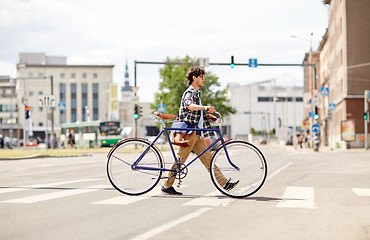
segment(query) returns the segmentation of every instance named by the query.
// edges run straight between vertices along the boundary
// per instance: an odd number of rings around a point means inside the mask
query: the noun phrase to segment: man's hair
[[[205,70],[197,66],[192,66],[194,67],[190,67],[187,72],[186,77],[188,80],[188,85],[190,86],[192,84],[193,80],[193,76],[198,77],[201,75],[205,75],[206,74]]]

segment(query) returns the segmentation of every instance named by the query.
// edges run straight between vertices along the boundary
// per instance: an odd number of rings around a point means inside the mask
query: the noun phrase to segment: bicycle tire
[[[132,165],[150,145],[148,141],[141,139],[127,139],[115,145],[108,155],[107,168],[107,172],[108,178],[114,188],[123,193],[129,195],[140,195],[148,192],[154,188],[161,178],[162,170],[147,170],[133,169]],[[151,146],[138,165],[143,166],[157,168],[163,168],[163,160],[161,155],[157,149],[153,146]]]
[[[230,160],[238,169],[231,165],[226,156],[226,153],[224,147],[219,147],[213,155],[211,162],[210,173],[212,181],[216,188],[222,193],[228,196],[238,198],[242,198],[250,196],[258,191],[264,183],[267,175],[267,166],[265,158],[260,150],[249,142],[234,140],[225,144]],[[217,179],[219,175],[219,169],[227,180],[231,179],[231,182],[240,181],[233,189],[229,190],[224,189],[225,181],[221,181],[219,176],[220,183]]]

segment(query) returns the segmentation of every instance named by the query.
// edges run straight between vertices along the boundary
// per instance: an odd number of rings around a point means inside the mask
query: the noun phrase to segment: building
[[[329,88],[329,96],[321,96],[319,111],[320,109],[321,140],[321,144],[329,146],[332,148],[364,147],[364,122],[363,118],[364,106],[364,90],[370,90],[370,15],[368,14],[370,10],[370,1],[366,0],[358,0],[354,1],[342,0],[325,0],[324,3],[327,4],[329,12],[329,26],[319,46],[320,57],[319,61],[320,67],[317,89],[325,88]],[[349,121],[355,124],[355,135],[353,141],[344,141],[343,136],[342,125]],[[329,104],[335,104],[335,111],[329,111]]]
[[[2,137],[17,138],[20,127],[18,123],[18,107],[16,91],[14,80],[10,80],[10,76],[0,76],[0,134]]]
[[[32,131],[38,136],[45,139],[45,132],[47,128],[49,132],[52,125],[51,116],[51,108],[39,106],[39,96],[55,95],[54,126],[57,130],[61,123],[70,122],[83,121],[87,121],[87,110],[91,115],[90,120],[108,120],[110,92],[110,85],[113,81],[112,72],[114,65],[70,65],[66,64],[66,57],[57,57],[47,56],[43,53],[20,53],[17,68],[17,77],[16,84],[18,104],[18,109],[19,123],[23,126],[25,121],[24,106],[27,105],[31,107]]]
[[[294,126],[296,126],[296,132],[298,133],[302,124],[303,116],[303,87],[297,86],[281,86],[269,85],[258,83],[247,85],[234,84],[230,86],[230,104],[238,111],[228,119],[231,127],[230,137],[234,139],[237,138],[242,138],[246,139],[251,131],[268,133],[275,130],[277,137],[282,141],[288,140],[294,133]]]

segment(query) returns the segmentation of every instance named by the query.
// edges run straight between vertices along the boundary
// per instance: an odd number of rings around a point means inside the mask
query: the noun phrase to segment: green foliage
[[[160,69],[160,74],[162,81],[159,86],[159,89],[155,96],[155,104],[151,106],[154,110],[162,101],[166,106],[166,113],[176,115],[178,114],[182,95],[188,87],[186,76],[188,68],[195,65],[200,60],[191,58],[187,56],[182,59],[173,59],[167,58],[166,62],[185,62],[190,64],[188,65],[166,65]],[[228,104],[227,93],[227,88],[221,90],[221,85],[218,81],[218,77],[210,72],[206,72],[205,81],[204,87],[200,88],[201,92],[202,105],[214,106],[216,110],[222,114],[222,116],[226,116],[237,111]]]

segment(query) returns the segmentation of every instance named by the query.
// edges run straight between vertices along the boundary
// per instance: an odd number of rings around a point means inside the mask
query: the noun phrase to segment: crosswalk
[[[76,180],[38,184],[15,187],[0,187],[0,204],[29,204],[75,196],[110,189],[114,188],[110,185],[95,185],[100,179],[78,179]],[[315,202],[315,188],[311,187],[287,186],[281,196],[277,200],[275,207],[280,208],[303,208],[314,209],[319,207],[317,202]],[[217,190],[202,196],[195,196],[181,204],[185,206],[222,207],[226,207],[237,199],[224,196]],[[101,200],[88,202],[88,204],[101,205],[129,205],[138,202],[150,199],[154,199],[154,197],[163,195],[158,185],[153,190],[146,194],[137,196],[121,195]],[[370,197],[370,189],[362,188],[352,188],[350,192],[356,197]],[[23,191],[21,197],[15,197],[13,193]],[[85,187],[81,187],[81,183],[92,185]],[[46,193],[42,191],[40,190],[47,190]],[[65,185],[69,187],[60,187]]]

